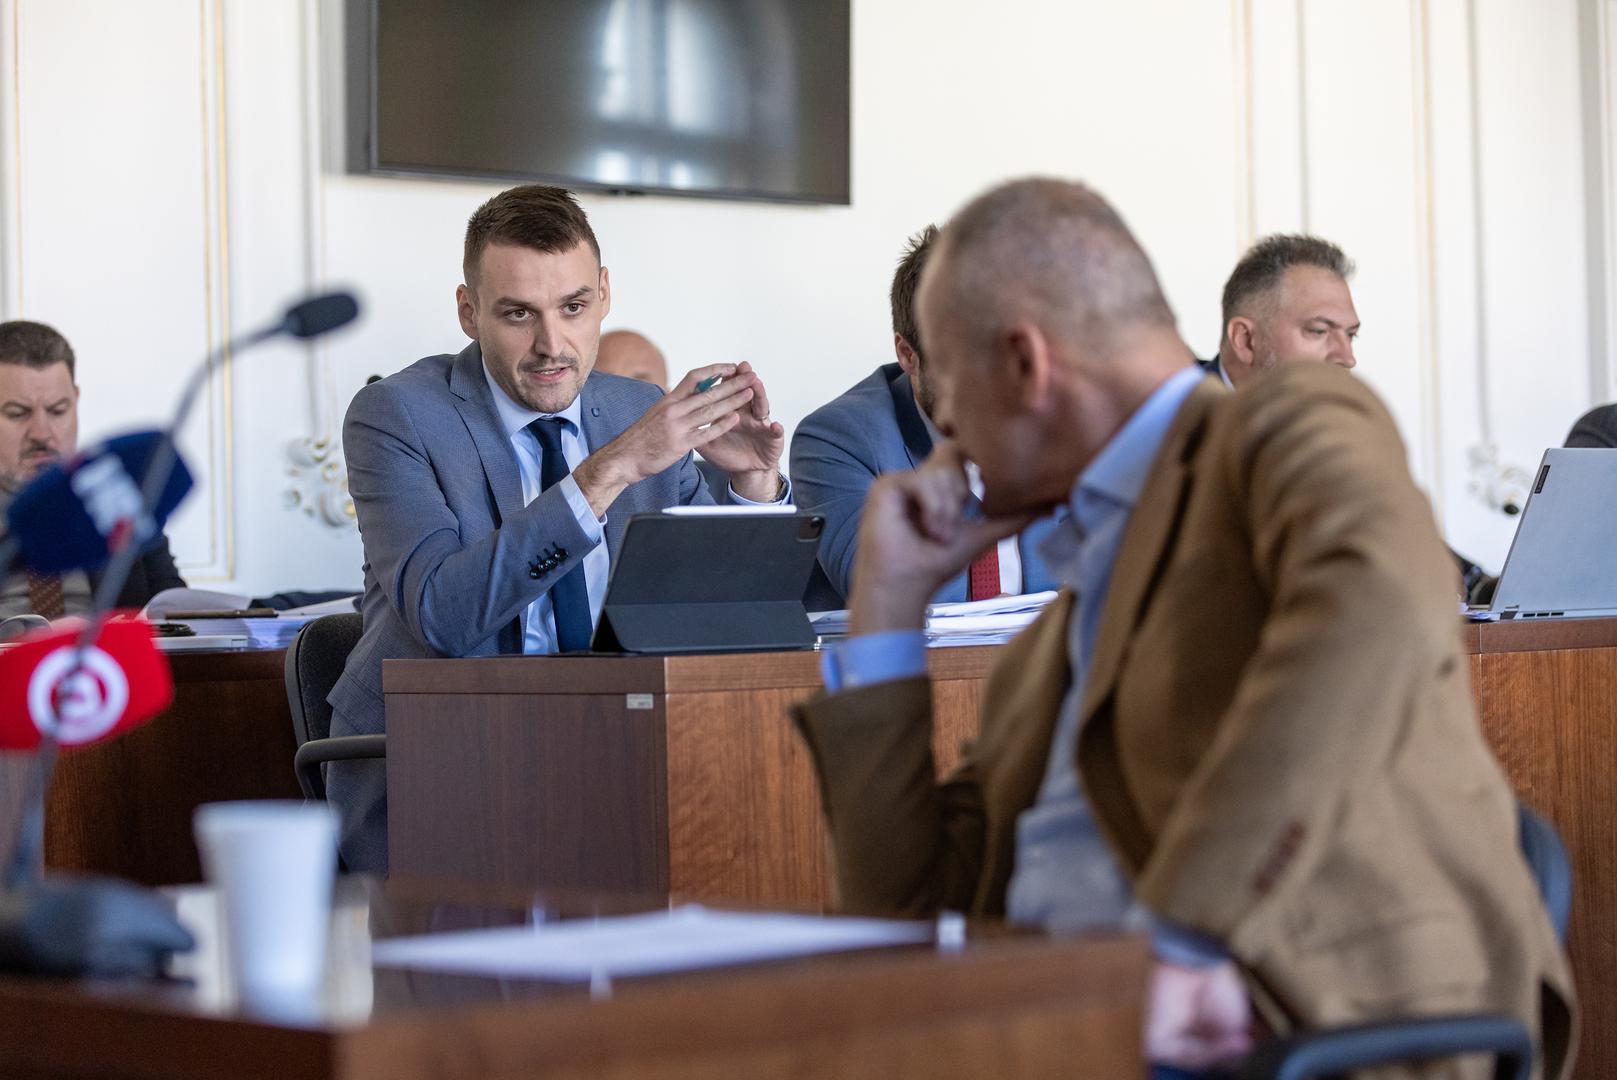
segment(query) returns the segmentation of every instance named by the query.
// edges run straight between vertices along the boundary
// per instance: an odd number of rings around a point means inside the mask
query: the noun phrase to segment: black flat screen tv
[[[351,164],[371,173],[546,182],[584,189],[839,204],[849,203],[850,0],[350,0],[346,24]]]

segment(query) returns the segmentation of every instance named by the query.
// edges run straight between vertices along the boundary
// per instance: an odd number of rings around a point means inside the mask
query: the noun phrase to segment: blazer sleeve
[[[1395,425],[1380,402],[1360,382],[1320,369],[1274,374],[1243,397],[1242,435],[1211,466],[1223,470],[1245,517],[1257,571],[1271,604],[1256,652],[1247,664],[1211,749],[1193,770],[1136,882],[1137,897],[1160,916],[1212,934],[1239,955],[1250,952],[1328,847],[1334,822],[1359,779],[1385,766],[1428,688],[1443,678],[1463,678],[1453,569],[1425,497],[1414,487]]]
[[[709,488],[708,479],[695,458],[694,452],[688,452],[677,465],[678,501],[680,505],[710,505],[721,502],[728,503],[727,493],[718,496]]]
[[[178,572],[166,535],[160,533],[157,539],[135,564],[129,579],[117,600],[117,606],[124,608],[141,608],[162,591],[174,588],[186,588],[186,583]]]
[[[481,469],[478,461],[432,461],[402,393],[383,381],[362,389],[352,402],[344,425],[344,447],[353,497],[367,560],[378,584],[412,635],[426,646],[448,656],[462,655],[494,635],[580,562],[600,539],[585,535],[560,486],[546,491],[488,535],[468,543],[461,539],[460,524],[438,481],[438,470]],[[547,553],[565,551],[566,557],[548,566],[542,561]],[[530,570],[545,565],[536,578]]]
[[[157,543],[143,556],[143,560],[149,587],[153,595],[166,589],[186,587],[186,583],[179,573],[170,549],[168,538],[164,535],[160,535]]]
[[[818,558],[827,578],[844,597],[850,596],[860,523],[865,499],[878,474],[875,455],[865,436],[853,430],[840,428],[820,413],[806,418],[794,434],[790,449],[790,473],[797,503],[802,509],[825,517]]]
[[[815,762],[830,840],[839,907],[850,911],[919,917],[947,909],[969,910],[982,872],[985,831],[983,803],[970,753],[945,783],[937,783],[931,741],[931,692],[927,678],[913,678],[878,684],[833,695],[821,695],[795,708],[795,717]]]

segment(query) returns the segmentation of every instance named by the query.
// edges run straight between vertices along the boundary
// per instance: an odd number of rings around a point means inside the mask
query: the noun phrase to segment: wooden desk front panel
[[[652,709],[628,710],[625,694],[475,694],[390,694],[387,705],[390,873],[398,876],[525,886],[548,885],[616,892],[667,893],[669,885],[663,710],[658,702]]]
[[[500,658],[485,660],[388,662],[387,686],[390,871],[397,876],[476,881],[507,885],[641,891],[813,909],[829,906],[831,890],[819,796],[811,760],[788,715],[789,706],[819,691],[818,658],[810,653],[647,659]],[[941,773],[957,764],[960,744],[975,730],[982,683],[993,650],[967,649],[934,660],[935,746]]]
[[[146,725],[116,739],[60,755],[46,810],[45,863],[51,869],[118,876],[149,885],[192,883],[202,878],[191,828],[195,807],[212,801],[301,797],[292,766],[295,748],[284,682],[284,652],[278,650],[176,654],[169,657],[176,694],[169,710]],[[0,770],[0,826],[8,848],[23,787],[33,767],[32,756],[7,754]]]
[[[1481,654],[1476,688],[1484,730],[1521,800],[1553,821],[1567,847],[1573,867],[1574,897],[1568,944],[1583,1011],[1583,1030],[1577,1075],[1592,1080],[1617,1075],[1617,647]]]
[[[676,894],[736,899],[771,905],[829,907],[832,899],[821,803],[811,758],[787,711],[816,691],[800,687],[787,689],[677,693],[667,695],[669,881]],[[934,684],[934,748],[940,775],[958,763],[961,743],[974,732],[981,694],[981,679],[963,677]]]

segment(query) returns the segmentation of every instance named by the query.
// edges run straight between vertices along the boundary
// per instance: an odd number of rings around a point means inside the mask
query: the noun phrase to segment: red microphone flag
[[[168,664],[153,642],[151,624],[137,618],[111,620],[103,626],[95,643],[84,651],[82,667],[75,671],[76,642],[83,625],[80,620],[62,620],[0,652],[0,750],[33,750],[39,745],[42,730],[53,730],[62,748],[82,746],[127,731],[161,713],[172,702],[173,688]]]

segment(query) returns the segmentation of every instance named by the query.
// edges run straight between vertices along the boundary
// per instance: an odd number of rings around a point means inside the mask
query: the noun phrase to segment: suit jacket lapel
[[[887,383],[892,397],[899,430],[912,467],[918,466],[931,454],[932,440],[915,400],[910,377],[900,369],[899,374]],[[897,364],[889,366],[897,368]]]
[[[1172,548],[1192,479],[1189,459],[1197,446],[1209,408],[1224,392],[1222,387],[1209,381],[1197,386],[1178,413],[1129,522],[1111,578],[1091,665],[1087,674],[1082,706],[1085,729],[1100,704],[1110,695],[1135,628]]]
[[[456,406],[475,445],[502,521],[522,508],[523,502],[520,476],[515,455],[496,411],[483,367],[479,345],[474,342],[457,355],[451,370],[450,389],[458,398]]]

